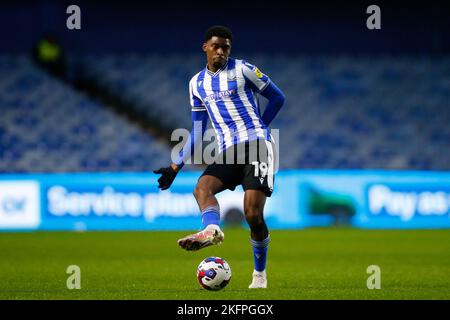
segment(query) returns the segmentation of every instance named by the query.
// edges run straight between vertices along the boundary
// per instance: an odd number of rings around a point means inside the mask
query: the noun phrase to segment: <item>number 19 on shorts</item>
[[[263,178],[267,175],[268,171],[268,167],[267,163],[263,162],[253,161],[252,164],[254,167],[254,175],[255,177],[259,177],[261,171],[261,177]]]

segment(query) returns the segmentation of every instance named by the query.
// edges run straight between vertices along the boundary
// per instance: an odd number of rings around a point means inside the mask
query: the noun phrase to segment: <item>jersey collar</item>
[[[214,73],[208,69],[208,68],[207,64],[205,68],[208,75],[209,75],[213,77],[216,76],[222,71],[227,68],[228,64],[228,62],[229,58],[228,58],[225,64],[219,69]]]

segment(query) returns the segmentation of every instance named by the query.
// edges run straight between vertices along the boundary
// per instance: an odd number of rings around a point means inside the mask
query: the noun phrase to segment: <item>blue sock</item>
[[[258,241],[251,239],[252,249],[253,247],[255,271],[263,271],[266,269],[267,255],[268,245],[270,241],[270,237],[268,237],[262,241]]]
[[[220,210],[218,206],[209,206],[202,211],[202,223],[204,227],[211,224],[218,225],[219,225],[220,221]]]

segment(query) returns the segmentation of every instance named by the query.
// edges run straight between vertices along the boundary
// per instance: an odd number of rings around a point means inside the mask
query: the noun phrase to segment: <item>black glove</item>
[[[177,170],[176,172],[170,165],[169,167],[161,168],[157,170],[154,170],[153,173],[158,174],[162,174],[160,178],[158,180],[159,185],[158,186],[161,190],[165,190],[169,188],[173,182],[177,174]]]

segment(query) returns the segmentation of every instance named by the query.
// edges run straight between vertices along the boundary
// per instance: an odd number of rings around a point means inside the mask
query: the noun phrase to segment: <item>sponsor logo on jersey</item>
[[[228,90],[216,92],[212,93],[214,94],[208,95],[204,100],[206,101],[204,102],[217,101],[225,97],[228,97],[234,95],[235,91],[235,90],[231,89],[233,90]]]

